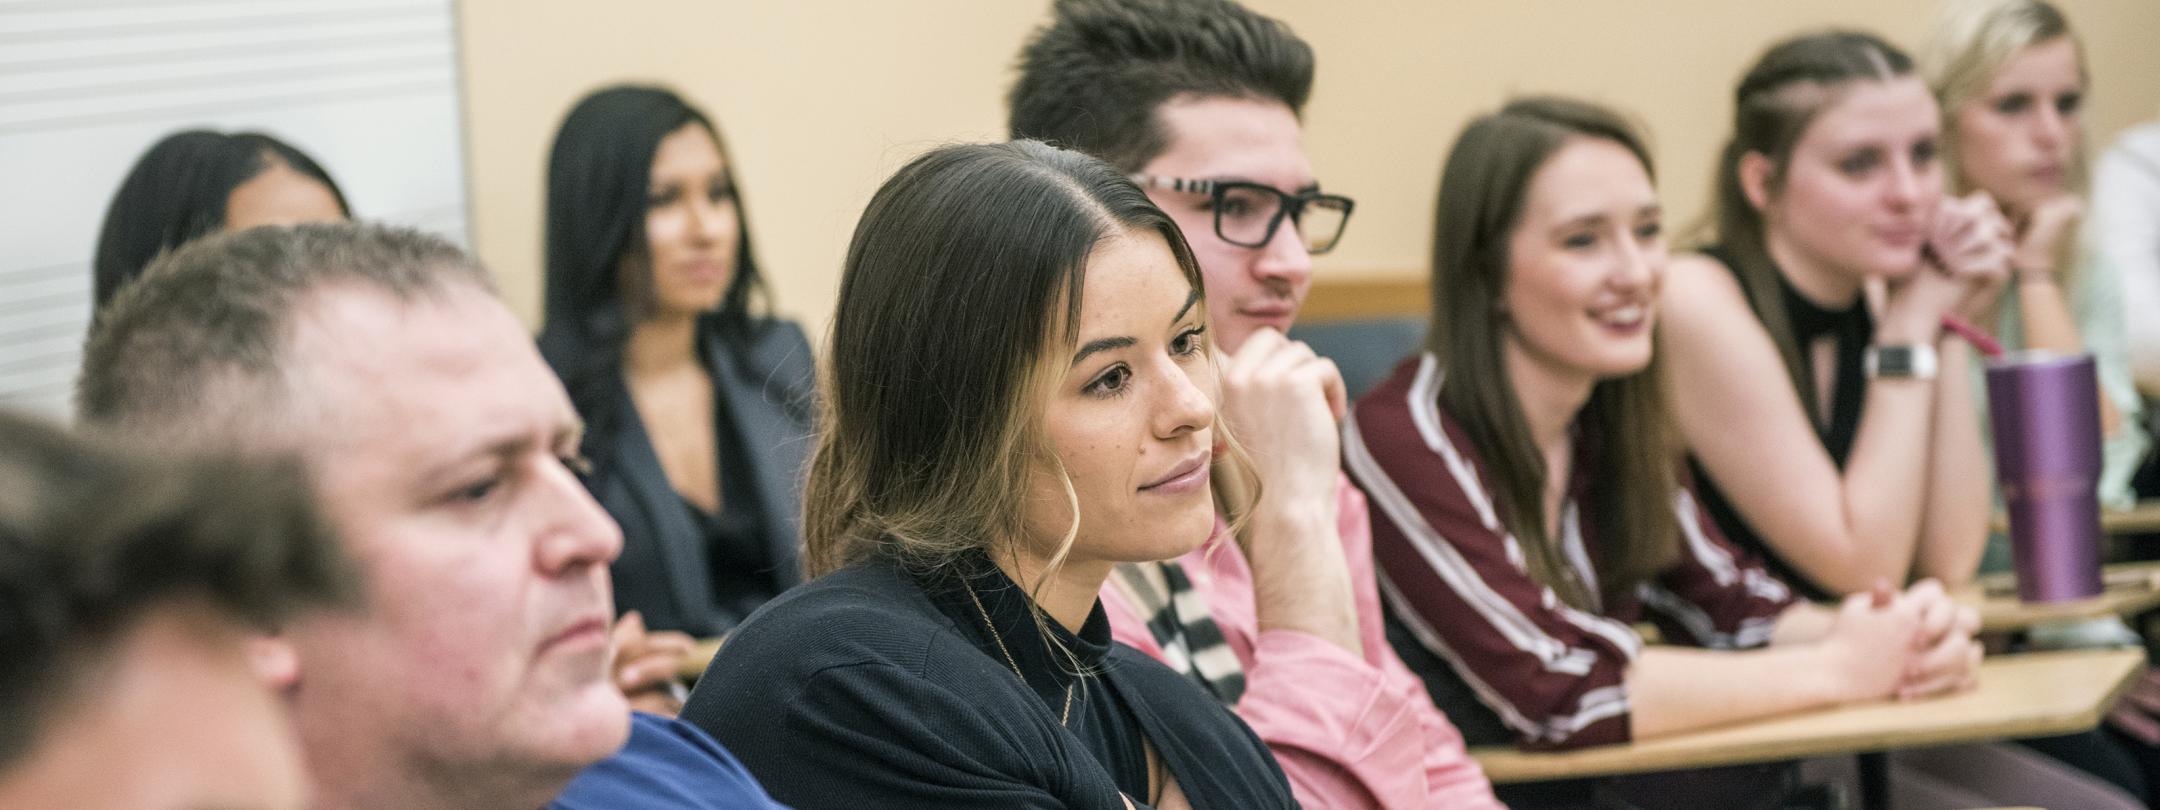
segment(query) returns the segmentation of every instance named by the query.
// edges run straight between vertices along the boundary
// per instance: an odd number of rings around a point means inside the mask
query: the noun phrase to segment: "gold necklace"
[[[1005,658],[1018,679],[1026,686],[1025,676],[1003,641],[985,607],[974,591],[971,583],[963,583],[971,600],[977,608],[996,645]],[[1065,690],[1064,704],[1060,716],[1061,727],[1069,725],[1069,715],[1072,704],[1073,685],[1069,683]]]

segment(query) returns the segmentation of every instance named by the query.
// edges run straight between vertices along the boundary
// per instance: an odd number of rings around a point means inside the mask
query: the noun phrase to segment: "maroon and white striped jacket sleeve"
[[[1405,364],[1381,386],[1360,399],[1345,427],[1344,462],[1371,502],[1373,545],[1383,594],[1419,641],[1451,666],[1528,748],[1557,748],[1619,742],[1629,739],[1629,697],[1623,677],[1642,643],[1629,624],[1570,608],[1527,574],[1520,547],[1500,523],[1467,441],[1439,415],[1436,393],[1440,374],[1430,355]]]
[[[1638,600],[1666,638],[1715,649],[1742,649],[1768,645],[1776,620],[1796,600],[1790,589],[1762,566],[1759,560],[1745,554],[1723,537],[1714,521],[1688,489],[1677,491],[1674,506],[1683,538],[1679,561],[1654,581],[1641,584],[1636,590]]]

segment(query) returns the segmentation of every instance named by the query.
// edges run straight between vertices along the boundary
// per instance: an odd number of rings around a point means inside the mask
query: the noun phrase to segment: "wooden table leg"
[[[1861,796],[1859,806],[1865,810],[1891,810],[1888,761],[1886,752],[1859,753],[1857,762]]]

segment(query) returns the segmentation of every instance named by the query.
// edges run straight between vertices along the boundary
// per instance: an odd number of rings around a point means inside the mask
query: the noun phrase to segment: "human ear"
[[[1750,206],[1759,211],[1765,210],[1769,202],[1771,178],[1775,168],[1769,157],[1759,152],[1749,151],[1742,156],[1736,168],[1740,186]]]

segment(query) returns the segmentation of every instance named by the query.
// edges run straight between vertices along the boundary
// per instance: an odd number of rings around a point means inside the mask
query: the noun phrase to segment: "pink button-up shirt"
[[[1290,630],[1259,631],[1251,570],[1219,518],[1215,538],[1179,560],[1244,669],[1248,683],[1235,710],[1275,754],[1301,804],[1313,808],[1501,808],[1479,766],[1467,754],[1461,735],[1432,704],[1419,679],[1403,664],[1386,640],[1374,574],[1369,517],[1364,495],[1343,478],[1338,487],[1339,532],[1351,574],[1363,648],[1363,658],[1310,634]],[[1116,587],[1105,587],[1101,595],[1115,639],[1159,659],[1164,655],[1139,614]]]

